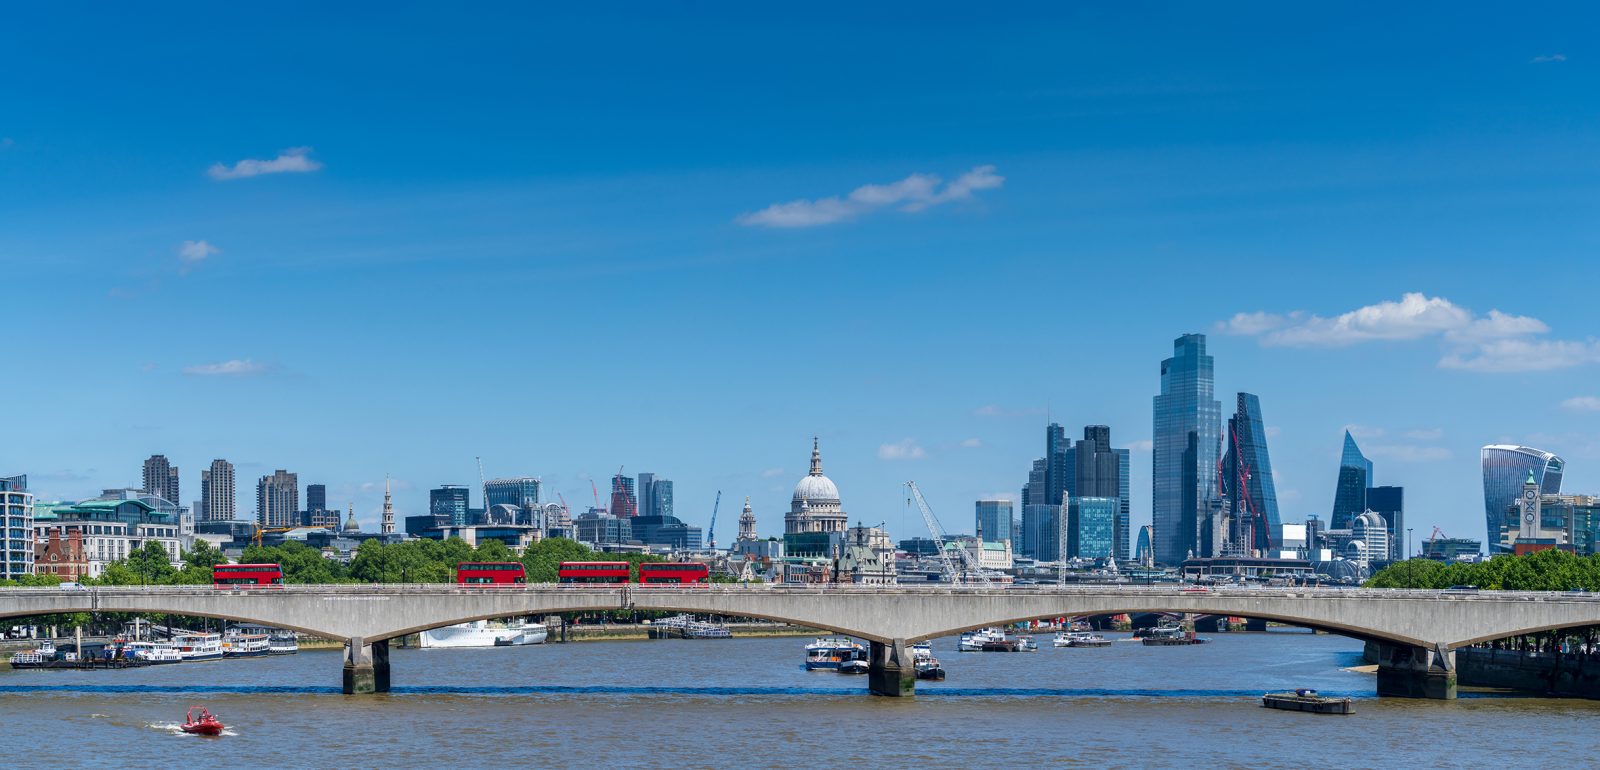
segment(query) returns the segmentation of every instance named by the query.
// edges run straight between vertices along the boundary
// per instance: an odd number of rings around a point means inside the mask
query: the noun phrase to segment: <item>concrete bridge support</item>
[[[1246,630],[1252,632],[1263,632],[1267,631],[1267,626],[1268,622],[1266,619],[1250,617],[1246,619]]]
[[[346,645],[343,672],[343,693],[348,694],[370,694],[390,691],[389,641],[385,640],[366,644],[362,637],[354,637]]]
[[[1440,645],[1429,647],[1381,643],[1376,644],[1378,653],[1377,694],[1381,697],[1398,697],[1436,699],[1455,699],[1457,695],[1457,674],[1454,651]]]
[[[910,697],[914,695],[915,685],[915,672],[914,663],[906,641],[902,639],[897,639],[890,643],[870,641],[869,668],[869,689],[872,694],[890,697]]]

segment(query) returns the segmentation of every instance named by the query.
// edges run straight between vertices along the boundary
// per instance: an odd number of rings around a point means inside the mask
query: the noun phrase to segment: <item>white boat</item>
[[[173,635],[171,641],[172,645],[176,648],[183,662],[190,662],[212,660],[220,660],[223,656],[223,652],[220,633],[187,632]]]
[[[928,642],[920,642],[910,646],[910,652],[914,661],[926,658],[933,658],[932,644]]]
[[[182,662],[183,658],[177,648],[172,643],[153,641],[135,641],[124,644],[124,649],[132,652],[139,658],[151,664],[165,664]]]
[[[807,670],[839,670],[849,663],[856,661],[865,661],[867,657],[866,647],[853,640],[843,637],[822,637],[807,645],[805,665]]]
[[[547,639],[548,631],[542,624],[521,622],[497,623],[481,620],[423,631],[419,636],[421,648],[461,648],[507,646],[517,646],[543,643]]]
[[[968,632],[962,634],[958,642],[958,651],[965,652],[984,651],[984,644],[1002,641],[1005,639],[1005,633],[1000,629],[991,627]]]
[[[269,637],[265,634],[230,634],[222,640],[223,657],[247,657],[266,656],[269,651]]]
[[[1101,634],[1084,631],[1059,631],[1056,635],[1053,643],[1055,647],[1099,647],[1110,646],[1111,642]]]
[[[294,633],[278,633],[268,636],[268,655],[279,655],[294,654],[298,652],[298,644]]]

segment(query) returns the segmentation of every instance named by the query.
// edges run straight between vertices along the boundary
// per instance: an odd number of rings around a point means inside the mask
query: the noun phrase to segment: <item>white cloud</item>
[[[1530,340],[1551,330],[1538,318],[1513,315],[1493,309],[1481,316],[1444,298],[1415,293],[1405,293],[1399,301],[1382,301],[1329,318],[1298,311],[1281,315],[1262,312],[1240,313],[1214,326],[1222,333],[1257,337],[1263,346],[1308,347],[1337,347],[1375,341],[1405,341],[1437,337],[1446,347],[1437,364],[1440,368],[1492,372],[1544,371],[1600,361],[1600,341]]]
[[[1153,451],[1153,440],[1142,439],[1129,442],[1127,447],[1131,452],[1138,453],[1144,453]]]
[[[960,445],[965,448],[977,448],[983,446],[981,439],[977,438],[969,438],[960,442]]]
[[[1563,54],[1557,53],[1558,54],[1536,56],[1531,59],[1530,63],[1548,63],[1563,62],[1567,61],[1567,57]]]
[[[1574,411],[1600,412],[1600,398],[1592,396],[1580,396],[1567,399],[1561,402],[1561,407]]]
[[[1277,439],[1281,434],[1281,428],[1277,426],[1265,426],[1264,431],[1265,437],[1269,439]]]
[[[759,475],[763,478],[777,478],[785,475],[784,469],[780,467],[764,469]]]
[[[180,272],[186,272],[201,264],[210,257],[221,253],[221,250],[204,240],[187,240],[182,243],[177,252],[181,263]]]
[[[1377,445],[1366,448],[1365,453],[1372,457],[1389,459],[1401,462],[1431,462],[1448,460],[1453,457],[1453,453],[1448,449],[1441,447],[1437,447],[1406,445]]]
[[[1444,430],[1436,428],[1429,429],[1415,429],[1406,431],[1404,435],[1408,438],[1421,441],[1435,441],[1444,437]]]
[[[255,362],[250,359],[234,359],[225,361],[194,365],[183,368],[182,372],[186,375],[195,376],[217,376],[240,377],[259,375],[268,371],[270,367],[265,364]]]
[[[282,173],[304,173],[316,171],[323,167],[322,163],[309,157],[312,147],[296,147],[283,150],[274,158],[269,160],[246,159],[238,161],[231,166],[221,163],[212,164],[207,173],[215,180],[228,180],[252,177],[259,175]]]
[[[926,456],[925,450],[913,439],[907,438],[898,442],[881,444],[876,454],[882,460],[898,460],[921,459]]]
[[[859,187],[844,197],[833,196],[812,200],[803,199],[773,204],[759,211],[742,214],[734,220],[741,225],[780,228],[802,228],[838,223],[878,210],[893,207],[905,212],[917,212],[940,204],[971,199],[975,191],[1001,187],[1004,181],[991,164],[973,168],[956,179],[941,186],[942,179],[935,175],[918,173],[889,184],[870,184]]]

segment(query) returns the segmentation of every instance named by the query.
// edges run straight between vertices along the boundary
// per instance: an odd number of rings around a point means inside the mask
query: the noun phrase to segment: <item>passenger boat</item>
[[[427,630],[418,635],[421,648],[456,648],[516,646],[544,643],[549,631],[541,624],[521,622],[503,623],[482,620]]]
[[[1037,643],[1031,635],[1019,635],[1011,638],[1015,640],[1017,646],[1016,651],[1022,652],[1037,651],[1039,648]]]
[[[126,643],[124,649],[131,651],[139,658],[150,664],[166,664],[182,662],[182,656],[173,644],[164,642],[150,641],[136,641]]]
[[[268,639],[268,655],[281,655],[294,654],[298,652],[298,645],[296,637],[293,633],[284,632],[271,634]]]
[[[1263,694],[1262,705],[1267,708],[1325,714],[1335,714],[1346,715],[1354,713],[1353,700],[1348,697],[1340,697],[1320,696],[1315,689],[1300,688],[1292,692]]]
[[[16,669],[35,668],[43,668],[49,663],[55,661],[57,656],[57,651],[52,641],[44,640],[34,650],[20,651],[13,654],[9,661],[11,666]]]
[[[911,646],[910,650],[913,660],[914,676],[918,679],[936,681],[941,681],[945,679],[946,674],[938,659],[934,657],[929,643],[923,642]]]
[[[838,673],[843,674],[856,675],[869,673],[870,667],[868,661],[861,659],[842,661],[837,668]]]
[[[1060,631],[1056,635],[1052,644],[1056,647],[1108,647],[1113,643],[1100,634],[1083,631]]]
[[[212,736],[219,736],[226,727],[204,707],[199,707],[198,718],[195,713],[196,707],[191,707],[186,713],[185,722],[180,726],[180,730],[185,733]]]
[[[958,652],[986,651],[985,645],[1004,641],[1006,635],[999,629],[991,627],[968,632],[962,634],[958,642]]]
[[[823,637],[806,646],[805,666],[807,670],[837,670],[842,668],[843,664],[858,661],[865,662],[867,655],[865,647],[851,639],[842,637]]]
[[[1163,626],[1151,629],[1142,637],[1142,643],[1146,646],[1182,646],[1207,643],[1205,639],[1194,636],[1192,632],[1188,632],[1178,627]]]
[[[220,633],[187,632],[172,635],[172,644],[177,650],[183,662],[192,662],[223,659],[223,652]]]
[[[223,656],[229,658],[266,656],[269,652],[269,637],[265,634],[241,634],[229,634],[222,639]]]

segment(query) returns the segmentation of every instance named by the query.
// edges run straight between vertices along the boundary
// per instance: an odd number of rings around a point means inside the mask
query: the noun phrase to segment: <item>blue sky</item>
[[[1003,14],[959,5],[812,5],[786,10],[697,3],[624,5],[577,15],[514,6],[278,5],[270,13],[200,4],[78,13],[14,8],[0,38],[0,250],[8,347],[0,473],[28,473],[39,497],[72,498],[136,481],[143,457],[161,451],[181,466],[186,498],[213,456],[237,462],[243,499],[259,475],[287,467],[374,522],[385,472],[395,476],[402,514],[423,512],[429,486],[476,482],[475,455],[491,475],[539,474],[577,509],[620,466],[673,478],[680,516],[704,525],[717,489],[725,493],[721,540],[731,539],[738,501],[750,494],[765,534],[776,533],[815,433],[852,518],[919,535],[899,483],[915,478],[951,529],[968,529],[975,497],[1016,493],[1041,445],[1046,412],[1070,428],[1105,422],[1134,454],[1134,521],[1149,521],[1151,399],[1175,335],[1208,332],[1225,407],[1238,389],[1261,396],[1285,519],[1329,513],[1342,431],[1352,424],[1382,483],[1403,485],[1418,540],[1436,524],[1452,535],[1483,535],[1476,448],[1488,442],[1528,442],[1568,458],[1567,490],[1600,492],[1600,349],[1590,288],[1600,276],[1600,108],[1594,8],[1574,2],[1499,9],[1453,4],[1300,8],[1276,4],[1017,7]]]

